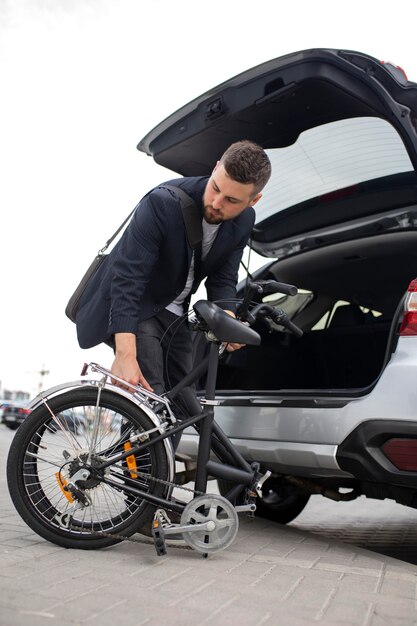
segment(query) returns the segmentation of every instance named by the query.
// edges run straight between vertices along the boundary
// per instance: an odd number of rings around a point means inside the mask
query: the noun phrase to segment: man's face
[[[219,224],[224,221],[233,219],[236,217],[249,206],[253,206],[260,198],[261,194],[255,194],[253,184],[243,184],[235,181],[229,177],[223,165],[218,161],[207,184],[203,197],[204,213],[204,217],[207,222],[211,224]]]

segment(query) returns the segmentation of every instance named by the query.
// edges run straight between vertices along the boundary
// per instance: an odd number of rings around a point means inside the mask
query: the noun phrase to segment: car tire
[[[13,430],[17,430],[17,429],[19,426],[19,424],[15,423],[6,423],[6,425],[9,429]]]
[[[294,520],[300,514],[307,504],[310,498],[310,494],[307,494],[292,486],[284,484],[281,479],[272,477],[265,481],[262,490],[262,496],[256,498],[256,511],[255,515],[282,524],[286,524]],[[221,495],[225,496],[234,484],[218,478],[218,487]]]

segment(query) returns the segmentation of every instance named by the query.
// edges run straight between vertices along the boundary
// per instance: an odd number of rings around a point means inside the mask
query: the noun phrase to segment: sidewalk
[[[301,625],[305,624],[398,625],[417,624],[416,597],[417,567],[335,541],[325,541],[314,535],[288,527],[277,527],[272,523],[242,518],[237,539],[229,549],[206,559],[194,551],[169,548],[167,556],[158,557],[152,545],[143,545],[127,542],[105,550],[92,552],[61,549],[40,539],[29,530],[12,510],[2,482],[0,529],[0,602],[2,626],[55,624],[58,620],[60,625],[89,624],[112,625],[119,622],[125,626],[147,624],[175,625],[224,624],[255,625],[268,624]]]
[[[43,540],[32,532],[14,511],[7,490],[2,453],[0,490],[0,626],[90,625],[111,626],[169,625],[194,626],[206,624],[245,626],[265,625],[302,626],[306,624],[378,626],[417,625],[416,583],[417,566],[288,526],[283,527],[257,518],[253,520],[241,516],[237,539],[231,547],[206,559],[194,551],[170,547],[166,556],[158,557],[153,546],[127,542],[99,551],[65,550]]]

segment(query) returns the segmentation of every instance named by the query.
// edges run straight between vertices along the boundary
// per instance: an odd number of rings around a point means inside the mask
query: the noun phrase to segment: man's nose
[[[221,209],[223,204],[223,199],[221,195],[222,194],[215,194],[212,204],[213,208],[217,210]]]

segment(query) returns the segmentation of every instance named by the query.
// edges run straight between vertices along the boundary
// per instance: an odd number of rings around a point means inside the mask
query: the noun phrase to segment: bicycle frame
[[[106,468],[133,455],[137,455],[158,442],[164,441],[169,463],[169,456],[174,457],[170,437],[192,426],[199,432],[199,443],[196,467],[195,492],[206,493],[208,477],[221,478],[237,484],[228,494],[228,499],[232,500],[246,487],[253,487],[256,479],[257,467],[253,467],[248,463],[214,420],[214,408],[218,403],[215,399],[215,387],[219,357],[219,342],[211,341],[209,355],[188,375],[163,397],[121,381],[131,389],[129,392],[107,382],[115,377],[108,370],[94,363],[89,364],[93,370],[102,373],[105,377],[100,381],[90,381],[97,389],[97,407],[102,387],[106,387],[130,399],[134,404],[139,405],[152,420],[159,433],[150,440],[134,444],[128,450],[115,454],[96,466],[98,471]],[[176,398],[181,391],[193,383],[207,371],[206,396],[201,402],[204,408],[200,413],[177,422],[170,408],[170,401]],[[138,497],[160,508],[165,508],[181,513],[185,504],[156,496],[139,488],[127,484],[122,487],[125,493]],[[54,396],[70,386],[83,386],[83,381],[59,386],[39,395],[31,404],[34,407]],[[166,430],[157,412],[163,409],[168,412],[174,425]],[[120,484],[105,476],[104,482],[120,491]],[[221,462],[217,462],[209,458],[212,450]],[[88,368],[86,364],[81,374],[86,375]],[[151,408],[149,403],[150,399],[155,404]]]
[[[209,355],[187,376],[166,395],[169,400],[173,399],[185,388],[197,380],[202,373],[207,371],[206,396],[201,402],[205,408],[201,413],[181,421],[176,425],[158,435],[151,440],[134,445],[126,452],[119,453],[97,466],[98,470],[104,469],[114,463],[125,459],[129,456],[139,454],[150,446],[190,427],[200,425],[199,432],[199,440],[195,484],[195,491],[205,493],[209,475],[236,483],[236,487],[228,495],[231,500],[246,487],[253,485],[255,480],[256,470],[252,468],[214,420],[214,405],[219,404],[215,400],[215,386],[219,356],[219,344],[214,342],[210,346]],[[180,513],[183,509],[184,505],[171,500],[158,497],[134,487],[126,485],[123,490],[128,493],[160,507],[164,507]],[[116,488],[121,488],[118,484],[106,477],[105,482]],[[210,454],[212,450],[222,463],[210,460]],[[165,403],[164,398],[156,396],[160,401]]]

